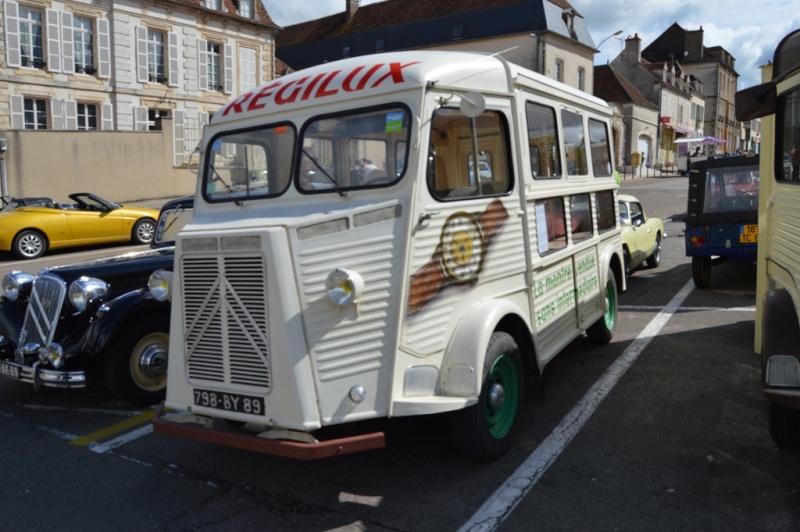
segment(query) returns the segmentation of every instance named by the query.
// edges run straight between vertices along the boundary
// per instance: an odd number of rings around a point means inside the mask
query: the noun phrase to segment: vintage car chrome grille
[[[182,260],[182,289],[184,301],[183,309],[187,371],[190,379],[271,389],[271,383],[266,276],[266,266],[262,255],[233,254],[226,256],[202,257],[184,256]]]
[[[62,307],[64,303],[67,289],[67,285],[60,277],[45,273],[37,277],[34,283],[29,303],[27,308],[19,341],[19,347],[29,343],[33,343],[43,346],[52,342]]]

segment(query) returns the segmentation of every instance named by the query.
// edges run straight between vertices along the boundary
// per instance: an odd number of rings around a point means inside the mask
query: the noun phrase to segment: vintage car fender
[[[442,394],[447,396],[478,397],[483,379],[483,367],[487,347],[492,334],[497,328],[498,323],[509,316],[515,316],[518,323],[525,323],[523,317],[526,313],[510,300],[492,299],[480,302],[468,310],[455,329],[452,339],[445,353],[441,376],[441,386]],[[529,339],[532,333],[526,325],[526,334]],[[525,346],[520,346],[521,351],[525,352]]]
[[[101,305],[97,310],[98,319],[92,323],[88,332],[84,346],[85,351],[93,354],[102,352],[116,335],[120,328],[128,319],[137,314],[144,313],[150,315],[160,312],[168,323],[171,304],[167,302],[158,302],[148,290],[136,290],[121,295],[114,299]]]

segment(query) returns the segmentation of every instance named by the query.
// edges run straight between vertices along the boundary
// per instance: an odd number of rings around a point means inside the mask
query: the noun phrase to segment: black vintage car
[[[33,384],[35,388],[81,388],[86,386],[93,369],[101,370],[107,385],[118,398],[139,406],[153,405],[165,396],[170,303],[156,301],[147,289],[148,278],[154,270],[172,269],[174,254],[174,236],[192,215],[193,199],[189,197],[171,201],[162,207],[151,250],[45,269],[37,275],[19,271],[11,272],[4,277],[0,297],[0,375]]]

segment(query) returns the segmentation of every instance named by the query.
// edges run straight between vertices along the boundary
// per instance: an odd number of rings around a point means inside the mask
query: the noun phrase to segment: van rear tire
[[[613,271],[609,269],[607,272],[607,281],[605,289],[605,301],[606,309],[603,315],[593,324],[586,331],[588,339],[596,344],[601,345],[609,343],[613,337],[613,334],[617,320],[617,312],[618,294],[616,280]]]

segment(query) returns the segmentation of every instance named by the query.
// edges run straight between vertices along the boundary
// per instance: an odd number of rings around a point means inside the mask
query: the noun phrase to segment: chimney
[[[625,44],[624,55],[637,63],[641,63],[641,40],[638,36],[637,32],[633,37],[629,37],[625,40]]]
[[[358,0],[347,0],[346,9],[346,16],[347,20],[351,20],[355,15],[358,9],[359,9],[359,5],[360,1]]]

